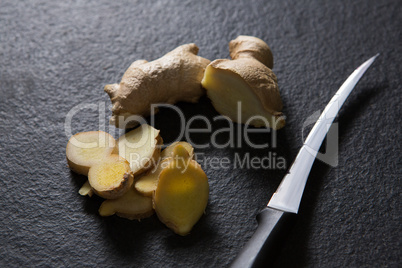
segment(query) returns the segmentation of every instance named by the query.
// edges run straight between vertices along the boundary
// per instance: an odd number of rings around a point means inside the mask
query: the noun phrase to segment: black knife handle
[[[285,240],[293,225],[297,214],[282,211],[266,207],[257,216],[258,228],[254,234],[244,247],[231,265],[232,268],[244,268],[251,267],[255,268],[260,267],[268,267],[273,264],[274,260],[280,252]]]

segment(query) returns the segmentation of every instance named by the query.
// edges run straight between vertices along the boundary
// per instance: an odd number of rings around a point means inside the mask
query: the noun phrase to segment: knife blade
[[[306,183],[311,169],[317,155],[319,149],[329,129],[343,104],[362,76],[378,56],[378,54],[369,59],[357,68],[347,79],[342,85],[327,105],[312,129],[298,153],[293,163],[266,207],[257,215],[258,226],[256,231],[230,266],[234,268],[257,267],[266,267],[271,264],[280,251],[286,237],[293,225],[298,211]]]

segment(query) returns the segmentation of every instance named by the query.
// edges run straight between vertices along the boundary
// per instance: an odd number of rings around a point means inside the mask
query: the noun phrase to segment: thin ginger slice
[[[137,219],[139,220],[151,216],[153,213],[152,198],[143,196],[144,195],[139,194],[132,186],[129,191],[119,198],[111,200],[105,200],[102,204],[99,209],[99,214],[102,216],[110,216],[115,214],[121,217],[126,218],[132,220]]]
[[[183,236],[188,234],[203,214],[207,205],[209,192],[209,188],[208,179],[205,173],[197,162],[191,159],[187,151],[184,147],[179,145],[175,147],[175,157],[170,161],[168,166],[161,171],[158,183],[153,199],[153,205],[159,219],[168,227],[178,234]]]
[[[91,187],[94,192],[98,195],[104,198],[109,199],[113,199],[117,198],[121,196],[129,190],[133,183],[134,177],[129,165],[128,161],[118,155],[113,154],[103,160],[97,164],[91,167],[88,174],[88,180]]]
[[[67,144],[66,149],[66,156],[68,164],[71,170],[75,171],[77,173],[87,176],[90,167],[98,163],[103,159],[108,156],[112,154],[115,149],[116,143],[115,139],[109,134],[105,132],[101,131],[91,131],[89,132],[83,132],[76,134],[72,136]]]
[[[171,158],[171,156],[160,161],[156,167],[151,170],[146,174],[140,177],[134,184],[135,189],[140,193],[145,196],[152,196],[157,187],[159,176],[161,172],[167,165],[170,162]]]
[[[174,150],[177,145],[182,145],[188,152],[191,158],[195,157],[194,156],[194,149],[190,143],[182,141],[178,142],[175,142],[170,145],[163,150],[160,155],[160,158],[163,159],[168,157],[172,157],[174,154]]]
[[[92,197],[93,193],[93,191],[91,186],[89,182],[90,181],[86,181],[79,190],[79,194],[83,196],[87,196]]]
[[[134,175],[138,175],[147,170],[151,169],[156,163],[160,155],[160,148],[163,142],[161,137],[159,135],[160,131],[147,124],[143,124],[137,128],[121,136],[117,141],[118,145],[117,146],[119,155],[129,161],[131,169]]]
[[[152,196],[153,192],[156,190],[160,173],[167,165],[171,159],[174,155],[174,148],[179,145],[184,147],[187,151],[191,158],[194,154],[193,155],[194,148],[189,143],[185,142],[175,142],[166,148],[161,152],[160,159],[156,167],[155,167],[146,174],[140,177],[135,183],[135,189],[142,194],[146,196]]]

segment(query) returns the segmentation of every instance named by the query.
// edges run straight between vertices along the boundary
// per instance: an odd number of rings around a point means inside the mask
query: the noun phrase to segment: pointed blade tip
[[[294,185],[295,180],[290,172],[285,177],[282,181],[277,190],[273,195],[267,206],[272,208],[286,212],[296,213],[297,215],[300,204],[306,181],[312,165],[313,161],[312,161],[305,175],[304,183],[299,183],[296,188],[289,186]],[[334,96],[339,96],[343,94],[345,97],[338,108],[337,113],[343,104],[347,97],[353,89],[357,83],[366,71],[380,54],[379,52],[357,68],[348,78]],[[296,158],[297,159],[301,153],[302,149],[307,145],[305,143],[300,150]],[[290,188],[291,188],[292,195],[288,194]],[[284,187],[283,185],[285,180],[288,182]],[[295,164],[294,162],[290,169],[294,168]],[[314,126],[312,131],[316,128],[317,122]],[[307,139],[308,140],[311,134],[311,131]],[[324,114],[327,108],[326,107],[323,113]],[[294,193],[298,193],[297,197]],[[323,138],[319,140],[322,142]],[[348,84],[354,84],[351,86]],[[331,103],[331,100],[330,102],[327,106]]]

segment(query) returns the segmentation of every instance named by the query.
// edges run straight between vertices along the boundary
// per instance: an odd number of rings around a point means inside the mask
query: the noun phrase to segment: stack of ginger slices
[[[202,216],[208,203],[209,189],[208,179],[201,167],[194,159],[194,149],[188,142],[175,142],[161,151],[163,141],[160,135],[160,131],[147,124],[143,124],[137,128],[121,136],[117,141],[108,133],[101,131],[80,132],[71,137],[66,148],[66,157],[70,169],[77,173],[87,176],[88,180],[78,192],[82,195],[91,196],[95,194],[105,199],[99,209],[99,215],[106,216],[117,215],[132,220],[139,220],[150,216],[155,212],[160,220],[177,234],[182,235],[187,235]]]

